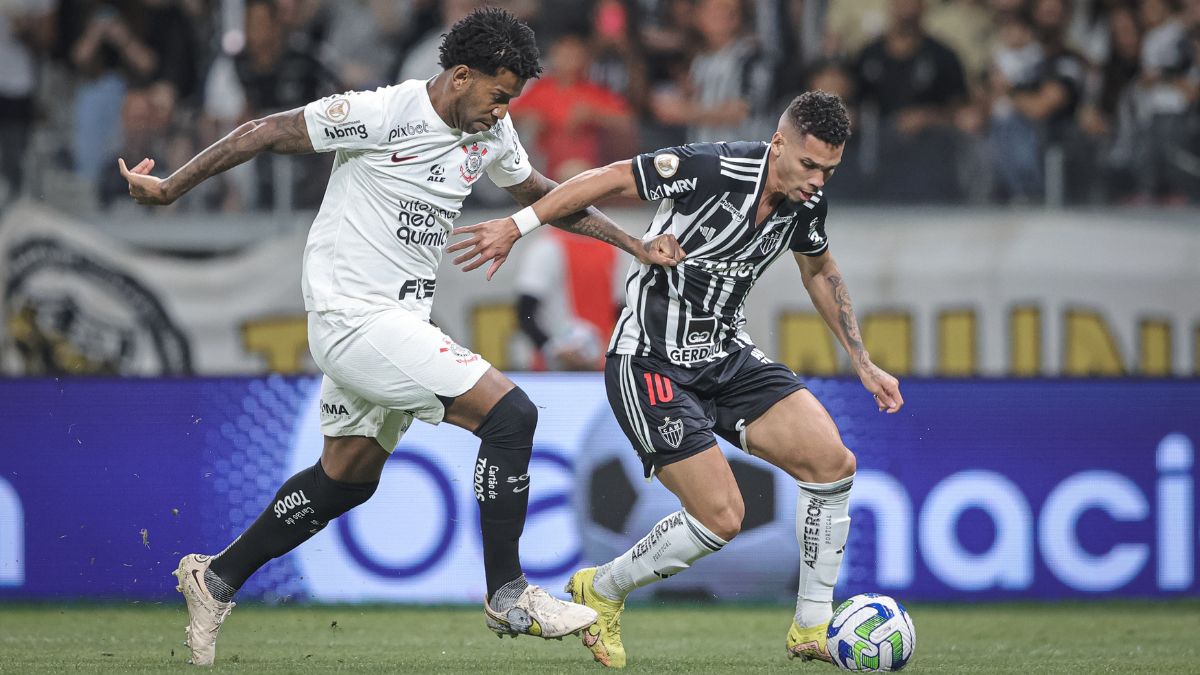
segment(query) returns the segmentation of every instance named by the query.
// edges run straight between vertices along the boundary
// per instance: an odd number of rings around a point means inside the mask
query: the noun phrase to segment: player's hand
[[[867,360],[858,373],[865,388],[873,394],[875,403],[881,412],[894,413],[898,412],[904,404],[899,388],[899,383],[897,379],[871,362]]]
[[[641,248],[636,251],[638,261],[643,264],[654,265],[675,266],[684,259],[686,254],[673,234],[668,233],[658,235],[651,239],[641,241]]]
[[[506,260],[515,242],[520,236],[520,231],[510,216],[473,225],[457,227],[451,233],[455,236],[466,234],[470,236],[450,245],[446,250],[451,253],[465,251],[453,259],[453,264],[462,266],[463,271],[472,271],[492,260],[485,276],[489,281]]]
[[[122,158],[118,158],[118,164],[122,175],[127,181],[129,185],[129,194],[138,204],[159,205],[171,204],[173,200],[168,195],[163,184],[164,180],[148,175],[155,165],[154,160],[147,158],[129,170]]]

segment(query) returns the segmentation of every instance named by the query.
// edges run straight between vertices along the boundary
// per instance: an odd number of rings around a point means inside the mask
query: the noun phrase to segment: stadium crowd
[[[805,88],[836,92],[851,104],[856,129],[838,180],[839,195],[862,202],[989,203],[1188,204],[1200,200],[1200,0],[491,0],[530,21],[542,46],[545,71],[511,107],[524,142],[546,174],[558,179],[633,153],[692,141],[768,138],[783,103]],[[449,25],[483,2],[464,0],[3,0],[0,10],[0,204],[20,194],[106,205],[122,201],[127,188],[115,168],[115,157],[155,157],[160,176],[243,121],[344,90],[377,87],[437,73],[437,43]],[[238,168],[172,209],[234,211],[316,207],[330,157],[268,157]],[[480,190],[476,200],[507,203],[506,194]]]

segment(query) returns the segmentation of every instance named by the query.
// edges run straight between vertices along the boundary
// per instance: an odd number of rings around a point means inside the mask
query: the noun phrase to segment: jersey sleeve
[[[825,224],[828,208],[823,192],[819,192],[797,210],[800,221],[794,231],[790,247],[792,251],[808,256],[816,256],[824,253],[828,246],[828,241],[825,229]]]
[[[505,149],[502,155],[487,166],[486,170],[490,180],[498,187],[505,188],[518,184],[524,181],[531,175],[532,171],[528,156],[521,143],[515,129],[509,117],[505,117],[500,123],[504,125],[503,132],[506,138]]]
[[[695,193],[714,190],[718,182],[720,169],[720,156],[712,144],[692,144],[673,147],[639,155],[632,160],[633,171],[639,197],[649,202],[664,199],[685,199]]]
[[[303,110],[309,136],[314,149],[319,152],[342,150],[364,150],[377,148],[385,144],[390,127],[388,115],[388,88],[382,88],[372,91],[353,91],[324,98],[307,104]]]

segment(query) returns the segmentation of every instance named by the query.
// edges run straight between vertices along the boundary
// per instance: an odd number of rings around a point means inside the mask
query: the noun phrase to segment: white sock
[[[842,561],[849,530],[849,497],[854,475],[834,482],[822,484],[796,481],[799,487],[796,518],[797,539],[800,545],[801,559],[795,620],[800,627],[815,627],[826,623],[832,618],[832,598]]]
[[[689,567],[693,562],[722,548],[727,542],[714,534],[686,511],[680,510],[668,516],[655,525],[648,534],[626,552],[599,568],[593,584],[597,593],[611,600],[621,601],[633,590],[667,578]]]

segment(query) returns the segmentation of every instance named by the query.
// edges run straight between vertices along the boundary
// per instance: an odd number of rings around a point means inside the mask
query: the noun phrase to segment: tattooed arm
[[[204,150],[164,180],[148,175],[154,166],[154,160],[147,158],[131,169],[127,168],[122,158],[118,160],[123,177],[128,181],[130,194],[138,203],[160,205],[172,203],[207,178],[241,164],[266,151],[282,154],[297,154],[314,152],[305,121],[302,107],[247,122]]]
[[[591,237],[613,245],[638,258],[642,242],[624,231],[594,206],[587,206],[586,210],[574,212],[556,219],[549,224],[569,232]],[[531,205],[552,191],[559,184],[534,170],[526,180],[516,185],[506,188],[515,201],[523,207]]]
[[[630,161],[625,161],[581,173],[560,186],[535,170],[525,181],[507,189],[522,206],[537,205],[537,211],[543,222],[548,222],[561,229],[604,241],[630,253],[642,264],[675,266],[685,255],[673,234],[662,234],[647,240],[638,239],[625,232],[591,204],[606,197],[637,195]],[[489,280],[505,260],[521,233],[512,217],[507,217],[469,226],[455,228],[454,235],[469,234],[468,238],[456,242],[447,248],[448,252],[464,251],[453,260],[454,264],[463,266],[464,271],[470,271],[492,261],[487,273]]]
[[[863,344],[861,333],[853,308],[848,290],[837,264],[827,248],[821,255],[809,257],[799,253],[794,254],[802,275],[803,282],[815,307],[850,356],[853,367],[863,384],[874,396],[876,404],[880,410],[892,413],[899,411],[904,402],[900,393],[898,380],[874,364]]]

